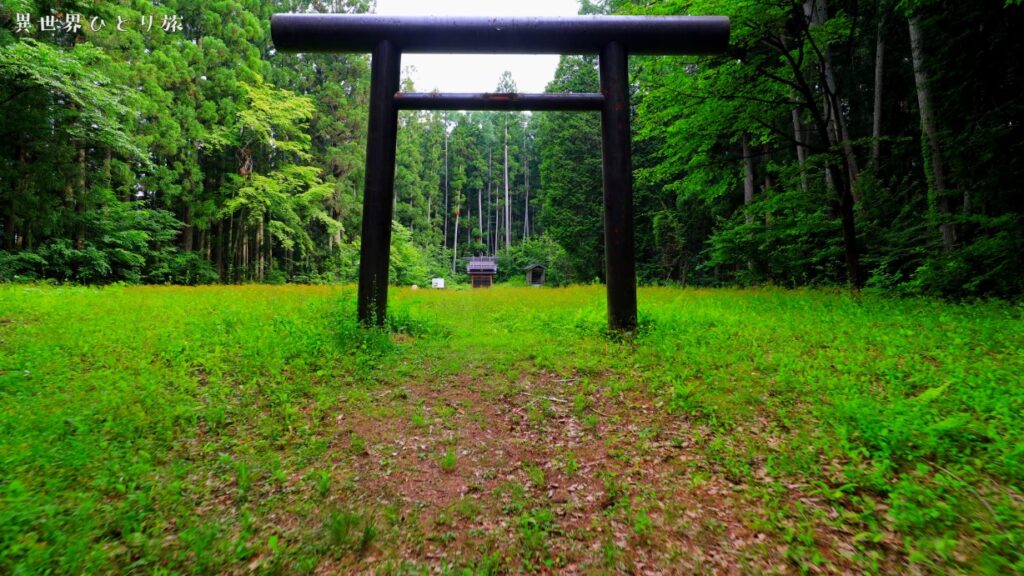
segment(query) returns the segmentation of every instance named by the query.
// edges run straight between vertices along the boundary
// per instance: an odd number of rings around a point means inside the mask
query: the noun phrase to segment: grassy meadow
[[[916,573],[1007,574],[1024,571],[1024,307],[1001,303],[955,304],[820,291],[646,288],[639,291],[641,329],[633,339],[606,333],[603,287],[393,291],[388,330],[367,332],[356,327],[354,286],[116,287],[97,288],[0,285],[0,574],[373,573],[396,574],[583,573]]]

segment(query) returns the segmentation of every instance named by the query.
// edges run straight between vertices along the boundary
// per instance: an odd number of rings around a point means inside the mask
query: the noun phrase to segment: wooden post
[[[628,58],[624,45],[612,40],[601,50],[599,64],[601,91],[605,98],[601,111],[602,138],[606,275],[608,319],[610,330],[629,331],[636,329],[637,311],[632,194],[630,115],[628,88]]]
[[[362,325],[383,325],[386,317],[390,247],[392,226],[397,125],[398,111],[394,104],[394,94],[399,90],[401,52],[388,40],[381,40],[372,51],[370,97],[362,226],[358,299],[358,319]]]

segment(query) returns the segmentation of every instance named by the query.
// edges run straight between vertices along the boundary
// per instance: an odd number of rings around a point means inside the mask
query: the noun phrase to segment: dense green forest
[[[401,112],[397,147],[390,306],[381,330],[365,330],[357,291],[370,80],[369,54],[282,54],[270,42],[270,17],[279,12],[365,13],[377,10],[375,0],[0,0],[0,574],[1024,574],[1024,94],[1023,0],[579,0],[582,15],[728,15],[732,24],[731,48],[718,56],[629,57],[639,315],[635,332],[610,331],[604,255],[600,117],[597,113]],[[599,91],[596,55],[563,55],[546,89],[554,93]],[[499,286],[465,291],[465,256],[496,255]],[[522,269],[546,263],[549,289],[526,288]],[[486,79],[497,92],[517,92],[516,78],[509,73]],[[413,290],[440,275],[457,290]],[[402,90],[417,90],[406,69]]]
[[[728,15],[732,20],[732,49],[724,56],[631,58],[638,271],[640,283],[826,285],[874,286],[900,293],[1016,297],[1024,292],[1024,164],[1024,76],[1021,2],[916,0],[863,2],[706,0],[650,2],[583,2],[581,13]],[[369,55],[294,55],[275,52],[268,31],[273,12],[368,12],[373,1],[189,0],[96,2],[5,0],[0,10],[0,278],[102,283],[322,282],[355,280],[357,271],[369,74]],[[433,275],[461,280],[460,256],[496,253],[506,280],[527,262],[544,262],[555,284],[603,279],[599,116],[595,113],[403,113],[400,120],[392,269],[395,284],[423,283]],[[563,56],[548,91],[597,91],[596,57]],[[516,91],[513,77],[494,78],[496,91]]]

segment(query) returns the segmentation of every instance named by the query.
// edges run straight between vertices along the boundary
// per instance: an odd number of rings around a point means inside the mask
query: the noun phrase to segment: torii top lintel
[[[555,17],[448,17],[315,14],[277,14],[272,17],[271,31],[275,48],[288,52],[370,52],[383,40],[389,41],[402,53],[596,54],[610,42],[618,42],[631,54],[668,55],[721,53],[727,49],[730,27],[729,18],[716,16],[589,16]]]

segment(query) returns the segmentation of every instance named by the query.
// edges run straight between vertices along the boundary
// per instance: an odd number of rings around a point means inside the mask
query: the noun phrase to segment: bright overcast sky
[[[519,92],[541,93],[553,78],[558,61],[558,55],[462,55],[402,54],[402,68],[413,66],[415,70],[408,71],[417,92],[428,92],[436,89],[442,92],[494,92],[503,71],[510,70]],[[486,16],[572,16],[578,13],[579,6],[576,0],[377,0],[377,13],[385,15]]]

